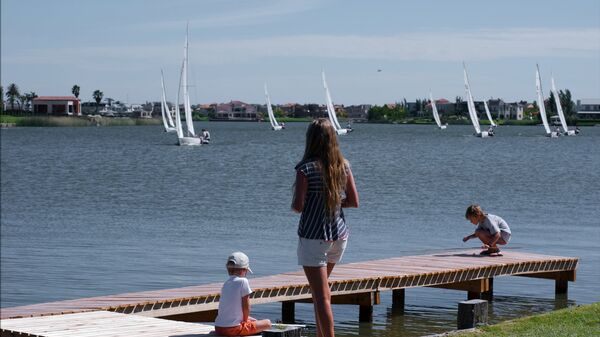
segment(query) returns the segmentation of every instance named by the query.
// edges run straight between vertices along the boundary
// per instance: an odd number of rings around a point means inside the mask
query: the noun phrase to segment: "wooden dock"
[[[575,281],[578,258],[544,255],[507,250],[501,257],[478,256],[478,250],[409,256],[337,265],[330,279],[333,304],[351,304],[360,306],[360,321],[372,320],[373,305],[379,304],[381,291],[392,290],[393,306],[404,309],[404,289],[418,287],[436,287],[466,291],[468,299],[479,298],[493,299],[493,278],[504,276],[524,276],[550,279],[555,280],[555,293],[567,293],[568,281]],[[196,286],[87,298],[0,309],[3,330],[6,319],[99,311],[108,311],[141,316],[166,318],[181,321],[212,321],[216,314],[222,282]],[[263,277],[251,278],[250,282],[254,292],[251,296],[251,304],[282,302],[282,318],[284,322],[294,322],[294,303],[311,301],[311,293],[303,272],[298,271]]]
[[[174,336],[197,337],[214,336],[214,327],[206,324],[181,322],[155,318],[104,311],[89,312],[48,316],[43,316],[3,320],[1,337],[74,337],[78,336],[95,337],[121,336],[136,337],[161,337]]]

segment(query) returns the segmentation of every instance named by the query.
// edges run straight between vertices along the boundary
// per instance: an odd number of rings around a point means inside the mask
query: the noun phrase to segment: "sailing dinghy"
[[[560,100],[560,96],[558,91],[556,88],[555,82],[553,76],[551,76],[551,82],[552,90],[555,100],[557,110],[562,128],[563,128],[563,134],[569,136],[574,136],[577,134],[577,130],[569,130],[566,121]]]
[[[484,101],[484,105],[486,114],[490,123],[491,127],[497,127],[497,125],[494,121],[489,110],[488,106],[487,101]]]
[[[551,131],[548,123],[546,114],[545,107],[543,92],[541,84],[541,79],[539,69],[539,67],[536,63],[536,88],[538,99],[538,105],[540,112],[540,116],[542,120],[543,125],[546,132],[546,136],[553,138],[559,137],[559,133],[555,131]]]
[[[433,98],[431,90],[430,92],[430,98],[432,109],[432,113],[435,121],[439,129],[446,129],[447,125],[448,124],[442,125],[436,105],[435,101]]]
[[[322,71],[322,77],[323,85],[325,90],[326,98],[326,105],[329,119],[335,130],[338,135],[343,135],[354,130],[347,128],[342,128],[339,123],[336,114],[334,106],[332,102],[331,96],[327,85],[324,71]]]
[[[202,144],[202,140],[200,137],[196,136],[193,123],[187,79],[188,63],[188,37],[189,33],[186,28],[186,36],[184,48],[184,57],[180,77],[180,84],[177,97],[176,106],[176,125],[179,145],[197,146]],[[187,126],[186,134],[184,134],[180,118],[179,103],[180,91],[183,87],[183,99],[184,111],[186,122],[186,128]]]
[[[266,83],[265,82],[264,88],[265,92],[265,96],[267,107],[268,115],[272,130],[277,131],[284,129],[283,125],[280,125],[275,118],[270,99],[268,92]]]
[[[164,78],[162,68],[161,70],[161,83],[162,89],[161,106],[161,110],[163,125],[166,133],[167,132],[176,132],[176,128],[174,124],[173,120],[171,116],[171,112],[168,107],[166,100],[166,96],[164,82]]]
[[[463,62],[464,78],[465,88],[468,100],[467,104],[470,118],[472,123],[475,130],[475,135],[478,137],[485,138],[493,135],[494,134],[487,131],[481,131],[478,116],[473,99],[470,88],[467,71],[464,63]]]

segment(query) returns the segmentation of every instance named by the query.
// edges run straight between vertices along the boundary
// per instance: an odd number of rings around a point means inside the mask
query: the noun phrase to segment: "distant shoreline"
[[[79,127],[102,126],[136,126],[161,125],[162,121],[158,118],[143,118],[83,116],[79,117],[69,116],[22,116],[0,115],[0,128],[25,127]],[[372,124],[402,124],[425,125],[435,125],[435,121],[425,118],[407,118],[406,120],[396,121],[389,121],[385,120],[375,121],[355,121],[352,123],[361,124],[365,123]],[[541,122],[537,120],[499,120],[495,122],[499,125],[524,126],[532,126],[541,125]],[[268,123],[268,121],[251,120],[227,120],[209,119],[205,117],[197,119],[193,121],[223,122],[241,122]],[[313,120],[309,117],[296,118],[292,117],[283,117],[278,120],[279,122],[290,123],[302,122],[306,123]],[[600,120],[579,120],[575,123],[569,125],[573,126],[594,126],[600,124]],[[448,125],[471,125],[470,121],[466,119],[447,120]],[[489,121],[485,120],[480,120],[480,125],[490,125]],[[342,120],[342,125],[346,122]]]

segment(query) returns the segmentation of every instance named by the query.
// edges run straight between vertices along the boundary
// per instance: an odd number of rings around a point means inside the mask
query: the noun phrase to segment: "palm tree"
[[[31,93],[27,93],[24,95],[26,99],[26,104],[27,102],[28,106],[32,107],[32,100],[39,96],[34,92],[29,92]],[[33,113],[33,108],[32,111]]]
[[[25,107],[25,103],[27,102],[27,98],[26,94],[22,95],[19,95],[18,98],[20,105],[21,112],[22,111],[24,111]]]
[[[14,110],[14,103],[20,95],[20,93],[17,85],[13,83],[9,85],[8,88],[6,95],[10,104],[11,104],[11,110]]]
[[[103,97],[103,92],[99,90],[95,90],[93,93],[93,99],[95,100],[96,104],[96,115],[98,111],[98,106],[101,101]]]
[[[80,92],[80,88],[76,83],[72,88],[72,92],[75,97],[78,98]]]

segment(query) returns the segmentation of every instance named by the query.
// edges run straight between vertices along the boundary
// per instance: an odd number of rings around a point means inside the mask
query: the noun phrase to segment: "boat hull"
[[[181,137],[183,138],[179,138],[179,145],[182,146],[197,146],[201,145],[202,142],[200,138],[192,137]]]
[[[568,130],[568,131],[564,133],[564,135],[569,136],[574,136],[576,135],[576,131],[574,130]]]
[[[281,130],[284,128],[281,126],[272,126],[272,130],[277,131]]]
[[[478,137],[482,138],[486,138],[490,137],[490,133],[486,131],[483,131],[475,135]]]

